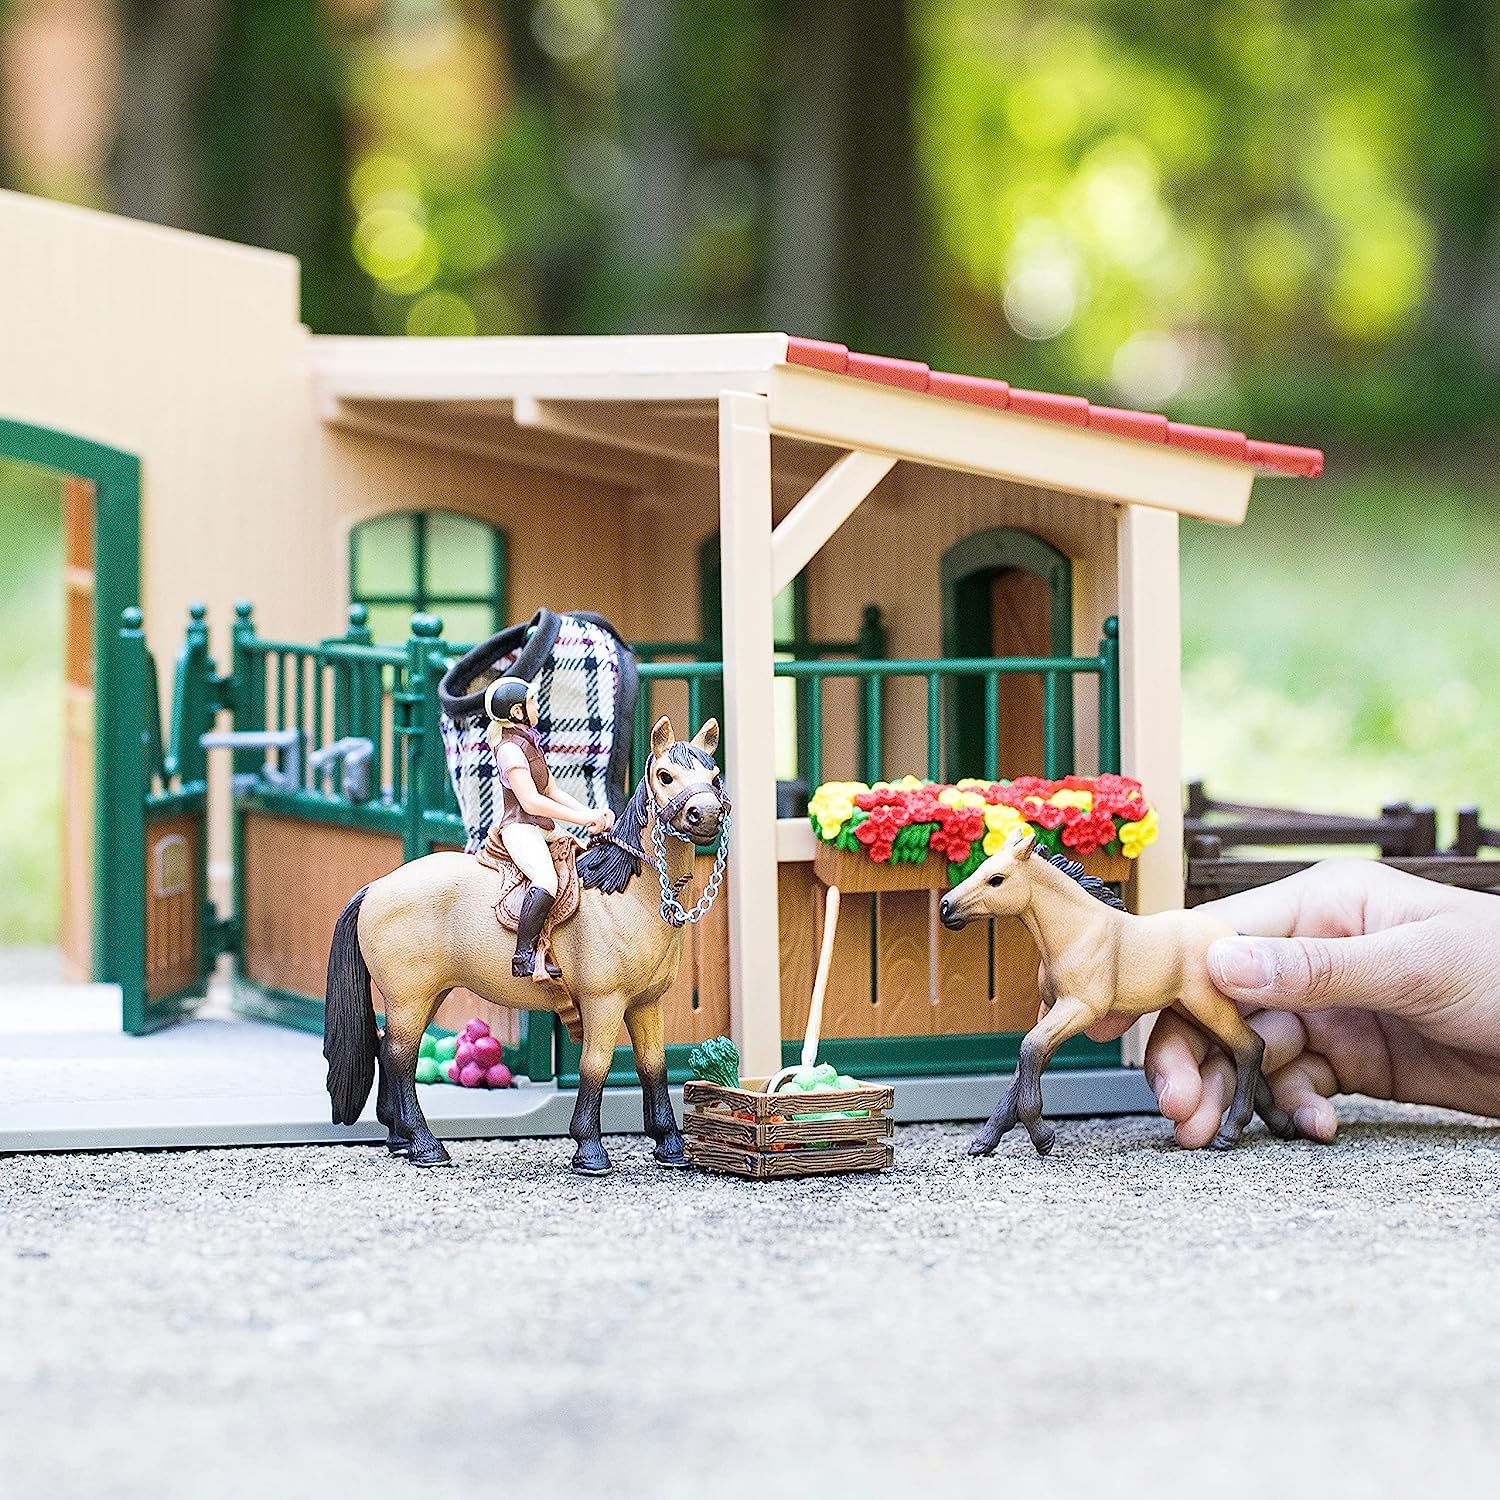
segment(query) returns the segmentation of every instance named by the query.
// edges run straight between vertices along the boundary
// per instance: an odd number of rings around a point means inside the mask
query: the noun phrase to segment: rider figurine
[[[553,783],[536,732],[538,709],[536,684],[517,677],[501,677],[485,691],[485,709],[491,721],[486,736],[496,761],[501,808],[494,828],[511,859],[530,883],[520,910],[512,971],[515,978],[536,977],[536,943],[558,893],[557,873],[548,844],[556,820],[578,825],[596,834],[608,833],[615,823],[611,810],[588,808]],[[561,970],[548,958],[545,976],[560,980]]]

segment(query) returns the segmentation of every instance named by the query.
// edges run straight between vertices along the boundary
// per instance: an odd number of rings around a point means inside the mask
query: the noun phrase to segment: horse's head
[[[729,811],[729,801],[714,754],[719,740],[718,722],[710,717],[690,741],[676,740],[670,720],[664,715],[657,720],[651,733],[651,752],[644,778],[656,818],[678,835],[702,847],[714,842]]]
[[[999,851],[987,859],[967,878],[947,893],[940,902],[939,914],[944,926],[952,930],[962,929],[969,921],[1004,916],[1019,916],[1031,903],[1033,891],[1031,858],[1036,844],[1035,829],[1021,828],[1011,834]]]

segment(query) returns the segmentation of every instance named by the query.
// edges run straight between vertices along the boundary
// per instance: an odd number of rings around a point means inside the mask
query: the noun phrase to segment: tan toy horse
[[[665,716],[654,725],[645,772],[611,834],[599,837],[577,861],[582,890],[579,911],[552,936],[568,988],[511,975],[513,937],[499,927],[492,909],[501,892],[501,877],[467,853],[436,853],[410,862],[355,894],[337,921],[329,957],[324,1046],[334,1121],[352,1125],[363,1111],[379,1061],[378,1118],[388,1129],[387,1149],[420,1167],[446,1164],[450,1156],[431,1133],[417,1100],[415,1074],[422,1035],[448,991],[460,985],[499,1005],[569,1014],[575,1004],[583,1025],[580,1082],[570,1132],[578,1146],[571,1165],[584,1175],[603,1175],[612,1169],[599,1132],[602,1093],[622,1020],[629,1032],[644,1098],[645,1131],[655,1139],[655,1160],[666,1166],[686,1166],[683,1143],[668,1092],[661,997],[677,976],[684,923],[701,917],[722,873],[722,854],[704,901],[687,913],[676,898],[693,874],[694,849],[728,833],[729,803],[714,756],[720,731],[711,718],[691,742],[677,741]],[[385,1002],[385,1034],[377,1032],[370,987],[372,977]]]
[[[1061,1044],[1111,1014],[1134,1018],[1171,1006],[1186,1014],[1227,1051],[1237,1070],[1235,1092],[1212,1143],[1219,1150],[1236,1144],[1256,1110],[1274,1135],[1290,1140],[1300,1133],[1289,1115],[1275,1105],[1260,1069],[1266,1044],[1209,980],[1205,952],[1215,939],[1234,935],[1232,928],[1204,914],[1182,910],[1142,916],[1131,915],[1109,887],[1066,858],[1036,851],[1035,830],[1020,829],[970,876],[946,894],[940,904],[940,920],[951,930],[985,917],[1015,916],[1025,924],[1040,954],[1041,1016],[1021,1043],[1013,1086],[970,1146],[971,1155],[990,1155],[1003,1135],[1020,1120],[1040,1155],[1050,1151],[1056,1133],[1042,1118],[1041,1074]]]

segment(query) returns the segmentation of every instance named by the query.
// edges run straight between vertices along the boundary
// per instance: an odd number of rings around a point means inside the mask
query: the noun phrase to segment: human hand
[[[1500,1116],[1500,898],[1449,887],[1366,861],[1338,859],[1269,885],[1200,907],[1248,936],[1217,940],[1208,950],[1208,967],[1215,986],[1236,1003],[1267,1044],[1263,1067],[1275,1099],[1313,1139],[1332,1141],[1339,1122],[1330,1096],[1348,1092]],[[1233,1066],[1191,1021],[1171,1010],[1159,1018],[1146,1049],[1145,1072],[1181,1146],[1202,1147],[1212,1138],[1233,1090]]]
[[[593,810],[586,825],[593,834],[604,834],[610,832],[614,826],[615,818],[612,811],[606,808]]]

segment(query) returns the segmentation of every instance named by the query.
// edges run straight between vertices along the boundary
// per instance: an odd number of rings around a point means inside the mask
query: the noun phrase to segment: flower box
[[[835,885],[847,894],[878,893],[896,891],[946,891],[953,886],[948,861],[932,856],[918,863],[876,863],[861,852],[853,852],[820,842],[814,854],[814,871],[823,885]],[[1120,855],[1093,853],[1081,857],[1079,861],[1087,874],[1113,884],[1128,882],[1135,862]]]
[[[895,782],[828,782],[818,787],[809,801],[809,819],[819,843],[815,868],[824,882],[854,891],[946,889],[962,881],[1019,829],[1031,828],[1039,848],[1083,862],[1086,872],[1113,884],[1127,880],[1132,863],[1157,836],[1159,817],[1136,780],[1109,772],[1095,777],[1069,776],[1054,781],[1031,776],[999,781],[966,779],[950,785],[909,776]]]

